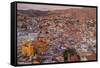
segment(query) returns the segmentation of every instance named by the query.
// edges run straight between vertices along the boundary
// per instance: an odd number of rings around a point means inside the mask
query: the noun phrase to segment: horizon
[[[51,5],[47,5],[35,4],[30,4],[18,3],[17,5],[17,9],[20,10],[36,10],[45,11],[58,10],[64,10],[72,8],[83,8],[81,7],[66,6],[61,6]]]

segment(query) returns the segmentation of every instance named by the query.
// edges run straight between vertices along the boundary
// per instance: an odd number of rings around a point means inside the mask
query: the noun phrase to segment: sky
[[[58,10],[71,8],[79,8],[81,7],[76,7],[66,6],[62,6],[50,5],[41,5],[37,4],[39,5],[35,4],[28,4],[22,3],[18,3],[17,5],[17,9],[20,10],[27,10],[32,9],[44,11],[53,10]]]

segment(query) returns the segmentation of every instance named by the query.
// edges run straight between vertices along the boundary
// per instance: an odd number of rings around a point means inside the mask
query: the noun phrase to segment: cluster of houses
[[[29,59],[29,60],[35,57],[34,61],[35,60],[38,59],[37,62],[42,63],[49,63],[64,62],[81,61],[96,60],[96,21],[92,19],[87,20],[83,22],[76,18],[74,19],[72,16],[64,14],[60,15],[51,15],[45,16],[33,17],[29,17],[25,16],[25,19],[23,16],[23,20],[18,20],[18,32],[17,30],[18,43],[19,47],[22,46],[22,41],[32,41],[33,44],[34,42],[40,40],[37,38],[41,38],[41,40],[48,42],[48,44],[49,48],[42,54],[34,53],[36,54]],[[29,61],[28,60],[29,63],[33,63],[35,62]],[[42,47],[43,44],[38,44]],[[21,57],[21,59],[19,58],[20,60],[24,58]],[[26,61],[27,62],[23,62],[26,63],[28,62]],[[34,46],[36,45],[31,45]],[[20,16],[19,17],[20,19]],[[68,52],[65,52],[66,51]]]

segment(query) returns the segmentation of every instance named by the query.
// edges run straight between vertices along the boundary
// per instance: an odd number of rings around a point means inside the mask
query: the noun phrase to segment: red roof
[[[80,57],[77,55],[73,55],[69,57],[68,60],[69,61],[80,61]]]
[[[96,60],[96,55],[97,54],[93,53],[85,58],[89,59],[87,60]]]

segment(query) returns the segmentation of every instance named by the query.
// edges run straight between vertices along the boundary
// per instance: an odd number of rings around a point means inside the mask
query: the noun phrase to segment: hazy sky
[[[20,10],[24,10],[33,9],[45,11],[50,10],[58,10],[62,9],[75,8],[80,8],[78,7],[65,6],[61,6],[49,5],[41,5],[37,4],[39,5],[35,4],[28,4],[21,3],[17,4],[17,9]]]

